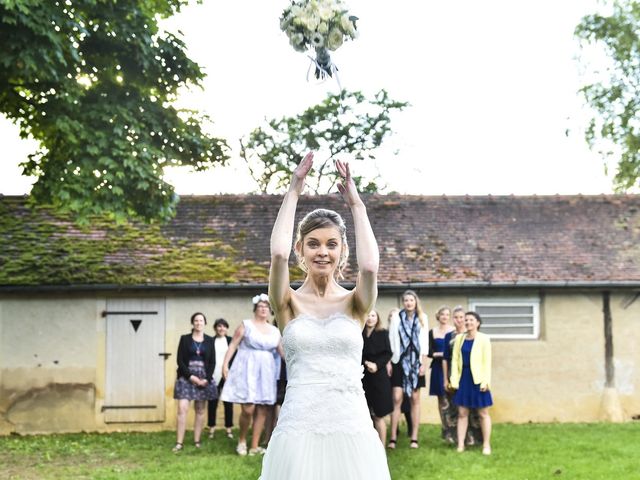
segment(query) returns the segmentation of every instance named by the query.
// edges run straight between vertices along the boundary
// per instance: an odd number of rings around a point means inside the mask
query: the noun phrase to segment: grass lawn
[[[439,439],[439,429],[432,425],[421,426],[419,450],[409,450],[407,438],[401,435],[397,450],[387,453],[393,480],[462,480],[485,479],[497,480],[570,479],[599,480],[640,480],[640,423],[620,424],[556,424],[494,425],[493,456],[483,457],[477,447],[460,454]],[[235,454],[235,440],[228,439],[219,431],[213,440],[205,439],[201,451],[187,443],[183,452],[174,455],[171,451],[175,438],[173,432],[152,433],[78,434],[0,437],[0,479],[151,479],[256,480],[260,471],[261,457],[240,457]]]

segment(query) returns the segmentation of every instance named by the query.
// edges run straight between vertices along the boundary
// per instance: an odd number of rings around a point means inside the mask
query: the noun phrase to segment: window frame
[[[493,339],[506,340],[539,340],[540,336],[540,298],[536,296],[526,297],[507,297],[494,296],[490,297],[482,297],[470,298],[468,302],[470,310],[475,311],[478,306],[485,307],[511,307],[515,306],[532,307],[532,314],[533,330],[531,334],[501,333],[500,334],[490,333],[491,327],[489,327],[485,330],[482,328],[487,326],[484,317],[481,315],[483,319],[481,330]],[[508,324],[506,326],[521,327],[523,325]]]

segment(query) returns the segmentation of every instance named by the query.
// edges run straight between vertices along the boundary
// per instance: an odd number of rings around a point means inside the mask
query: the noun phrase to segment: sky
[[[395,0],[347,0],[350,12],[358,17],[359,38],[346,43],[332,55],[342,87],[372,95],[384,87],[393,99],[407,101],[412,105],[392,117],[393,134],[381,148],[376,165],[390,191],[423,195],[584,194],[612,193],[611,167],[607,177],[602,158],[589,150],[583,138],[587,112],[578,91],[585,81],[576,58],[580,50],[572,32],[581,17],[596,10],[597,0],[540,0],[536,2],[505,0]],[[202,90],[184,91],[177,105],[201,110],[214,118],[213,134],[226,138],[233,150],[230,166],[197,173],[184,168],[168,169],[165,176],[179,194],[241,193],[256,190],[246,167],[237,156],[238,140],[267,119],[295,115],[339,90],[337,82],[307,81],[308,57],[290,48],[286,35],[279,30],[279,17],[288,0],[206,0],[200,5],[193,3],[163,24],[167,30],[183,32],[190,57],[199,63],[207,74]],[[27,194],[34,180],[21,176],[19,165],[35,147],[35,142],[19,139],[17,127],[0,117],[0,142],[3,158],[0,162],[0,194]]]

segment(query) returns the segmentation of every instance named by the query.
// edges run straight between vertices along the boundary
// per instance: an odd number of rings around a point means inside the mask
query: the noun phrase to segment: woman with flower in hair
[[[428,350],[428,337],[427,316],[423,313],[418,296],[413,290],[406,290],[402,296],[403,308],[398,315],[393,317],[389,329],[390,342],[393,353],[392,360],[392,375],[391,379],[394,409],[391,415],[391,437],[388,447],[394,450],[397,442],[396,437],[401,408],[404,394],[409,397],[411,406],[412,430],[410,438],[410,448],[418,448],[418,432],[420,417],[420,388],[425,387],[425,373]]]
[[[225,382],[220,399],[224,402],[228,402],[241,404],[241,413],[239,421],[239,440],[236,450],[239,455],[252,455],[264,453],[264,449],[258,445],[263,430],[269,407],[276,403],[276,383],[279,376],[280,359],[278,354],[283,355],[281,347],[281,336],[279,330],[270,323],[271,311],[268,296],[264,293],[253,297],[254,319],[244,320],[236,330],[223,361],[222,372]],[[252,425],[251,449],[247,450],[246,438],[250,422]],[[228,363],[234,358],[231,368]]]
[[[294,249],[299,265],[306,274],[302,285],[295,290],[290,287],[289,264],[296,207],[304,186],[305,178],[312,166],[313,154],[309,152],[294,171],[289,189],[285,195],[272,231],[269,294],[279,325],[283,330],[283,342],[288,377],[287,392],[263,462],[261,480],[297,480],[302,479],[325,480],[345,479],[354,480],[390,480],[384,448],[372,424],[362,386],[362,331],[366,317],[375,304],[377,293],[378,247],[363,203],[358,193],[348,165],[340,161],[335,164],[342,181],[337,187],[351,212],[355,231],[358,272],[355,277],[355,288],[348,290],[337,283],[349,258],[345,223],[341,216],[333,210],[317,209],[307,214],[298,225]]]

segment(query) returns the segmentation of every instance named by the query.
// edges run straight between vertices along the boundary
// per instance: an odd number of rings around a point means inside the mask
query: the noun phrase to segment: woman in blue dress
[[[451,387],[450,383],[453,347],[457,336],[465,333],[465,309],[459,305],[453,308],[452,314],[454,330],[446,334],[444,340],[444,344],[443,359],[442,363],[445,382],[445,389],[447,393],[441,416],[443,419],[443,439],[447,442],[453,444],[457,444],[457,432],[458,408],[453,399],[455,391]],[[477,409],[470,409],[468,421],[467,433],[465,443],[468,446],[482,444],[482,433]]]
[[[474,408],[478,409],[483,437],[483,455],[491,455],[490,437],[491,433],[491,421],[488,410],[493,403],[490,387],[491,377],[491,346],[489,336],[480,332],[481,318],[476,312],[467,312],[465,316],[466,334],[461,334],[457,336],[454,344],[452,358],[451,385],[456,391],[454,401],[458,406],[459,413],[457,429],[458,443],[457,452],[463,452],[465,447],[465,439],[468,425],[469,409]]]
[[[445,380],[443,370],[443,363],[444,341],[446,335],[454,329],[449,322],[451,315],[450,307],[445,306],[441,306],[436,313],[436,326],[429,331],[429,347],[428,356],[432,359],[431,364],[429,395],[438,397],[438,407],[441,419],[442,427],[442,438],[444,438],[445,424],[443,413],[446,403],[446,399]]]

